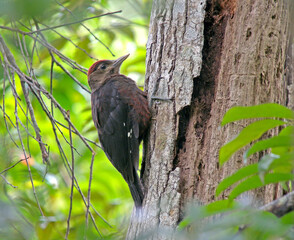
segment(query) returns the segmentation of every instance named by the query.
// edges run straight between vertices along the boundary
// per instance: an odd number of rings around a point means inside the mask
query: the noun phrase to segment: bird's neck
[[[105,82],[89,82],[89,86],[90,86],[92,92],[93,92],[99,89],[104,83]]]
[[[103,79],[104,80],[98,81],[91,81],[90,80],[89,85],[91,89],[91,92],[93,92],[99,89],[100,88],[109,81],[122,74],[118,74],[116,73],[111,75],[110,75]]]

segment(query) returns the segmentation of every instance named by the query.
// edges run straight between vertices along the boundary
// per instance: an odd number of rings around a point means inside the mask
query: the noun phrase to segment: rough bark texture
[[[181,117],[179,112],[184,111],[185,107],[191,104],[193,89],[193,79],[200,75],[202,61],[203,33],[203,23],[205,15],[205,0],[180,1],[168,0],[164,1],[160,0],[155,0],[153,4],[147,48],[147,55],[146,64],[147,68],[146,77],[146,88],[148,92],[150,105],[153,117],[150,133],[146,150],[146,158],[143,176],[143,181],[145,188],[144,210],[141,216],[137,219],[138,215],[134,215],[131,222],[127,239],[133,239],[143,232],[148,231],[154,231],[157,226],[175,229],[180,217],[180,170],[177,164],[178,145],[181,140],[178,136],[184,133],[185,126],[185,122],[181,122]],[[151,100],[152,97],[171,99],[172,100]],[[159,232],[153,235],[154,239],[160,239]]]
[[[195,97],[191,107],[191,112],[184,145],[180,152],[179,160],[182,171],[181,179],[182,183],[181,187],[182,199],[186,200],[192,197],[197,199],[204,203],[211,202],[214,198],[215,189],[220,180],[229,175],[237,169],[242,166],[242,153],[237,154],[220,169],[218,163],[218,153],[221,146],[236,136],[240,129],[246,123],[231,124],[223,128],[219,127],[223,115],[230,107],[238,105],[245,106],[269,102],[279,103],[285,105],[287,104],[287,82],[284,77],[287,48],[289,44],[289,1],[264,1],[252,0],[250,1],[227,1],[219,2],[215,1],[208,5],[205,26],[205,44],[203,52],[203,67],[200,77],[195,80]],[[263,204],[271,201],[281,194],[281,188],[277,186],[269,186],[251,194],[252,198]]]
[[[287,70],[286,55],[291,64],[292,49],[289,44],[290,1],[229,0],[155,0],[153,4],[147,48],[147,60],[146,85],[153,117],[149,136],[145,145],[145,160],[142,168],[143,182],[145,189],[144,210],[132,216],[127,239],[134,239],[149,231],[150,235],[148,239],[173,239],[165,234],[163,229],[174,230],[181,218],[185,203],[191,199],[196,199],[204,203],[213,202],[215,189],[220,180],[229,175],[243,164],[240,152],[220,169],[218,163],[218,153],[221,146],[236,135],[244,123],[231,124],[223,128],[218,127],[224,114],[230,107],[237,105],[245,106],[268,102],[274,102],[286,105],[293,102],[292,92],[292,71]],[[281,195],[280,186],[271,186],[252,193],[252,197],[266,203]],[[172,100],[152,100],[152,97]],[[157,226],[160,230],[156,231]]]

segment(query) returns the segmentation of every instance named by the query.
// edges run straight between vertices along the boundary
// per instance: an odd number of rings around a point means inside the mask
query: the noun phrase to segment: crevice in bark
[[[174,98],[172,102],[151,102],[152,115],[154,116],[149,137],[148,154],[143,178],[146,179],[146,194],[144,200],[145,214],[138,219],[133,215],[127,239],[133,239],[141,233],[157,227],[165,229],[176,229],[176,224],[181,218],[184,204],[194,198],[204,204],[214,201],[216,184],[242,166],[242,152],[235,154],[230,162],[218,169],[218,153],[221,146],[234,137],[243,126],[243,122],[228,125],[221,129],[219,127],[222,117],[229,108],[236,105],[250,105],[272,101],[285,103],[285,82],[284,67],[286,46],[285,42],[288,37],[289,13],[288,1],[264,1],[252,0],[248,1],[226,0],[164,1],[154,0],[147,46],[146,84],[149,94],[149,100],[153,92],[158,96]],[[273,198],[275,189],[270,185],[249,195],[269,203]],[[205,15],[205,45],[203,50],[203,24]],[[227,197],[230,191],[226,191],[219,199]],[[184,128],[179,133],[179,122]],[[162,238],[156,232],[153,238]],[[187,26],[182,28],[186,18]],[[203,6],[207,6],[205,14]],[[154,91],[158,83],[158,91]]]
[[[186,135],[186,131],[189,123],[191,108],[190,106],[187,106],[184,108],[178,113],[179,117],[179,130],[177,140],[177,153],[173,161],[173,171],[177,167],[179,162],[178,155],[181,150],[185,152],[186,151],[184,147],[185,147]]]
[[[227,21],[233,14],[235,6],[235,1],[231,1],[232,6],[228,7],[228,1],[219,1],[211,0],[207,2],[206,10],[206,14],[204,22],[204,46],[202,52],[203,59],[201,72],[199,76],[193,79],[194,85],[191,105],[180,113],[180,125],[181,132],[179,132],[178,145],[179,149],[175,163],[181,167],[181,183],[180,185],[182,202],[180,207],[183,209],[185,202],[195,196],[195,190],[197,187],[197,183],[201,178],[201,174],[205,166],[205,156],[201,156],[196,152],[200,149],[204,147],[205,131],[210,118],[211,106],[215,98],[215,91],[216,81],[220,65],[222,46]],[[195,146],[195,141],[190,139],[196,139],[197,144]],[[194,146],[190,145],[194,142]]]

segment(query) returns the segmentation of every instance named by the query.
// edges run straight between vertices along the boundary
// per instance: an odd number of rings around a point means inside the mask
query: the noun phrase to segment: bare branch
[[[85,137],[85,140],[91,143],[100,148],[102,147],[96,143],[96,142],[89,139]],[[55,121],[56,123],[67,129],[68,129],[68,127],[56,120]],[[73,130],[72,132],[76,134],[78,134]]]
[[[66,112],[51,94],[43,87],[39,83],[29,76],[26,75],[22,72],[20,70],[16,64],[15,60],[9,49],[7,47],[1,35],[0,36],[0,41],[1,45],[4,49],[6,49],[1,52],[7,55],[4,56],[7,58],[7,63],[10,63],[10,67],[19,75],[21,79],[27,83],[30,87],[34,89],[38,92],[42,92],[45,96],[53,102],[54,106],[58,108],[62,114],[65,120],[68,121],[73,129],[91,152],[94,152],[85,139],[76,128],[70,120],[69,120]]]
[[[283,216],[284,215],[289,212],[294,210],[294,191],[293,191],[282,197],[272,202],[271,202],[264,206],[260,208],[260,209],[264,211],[268,211],[274,214],[279,217]]]
[[[85,53],[86,55],[95,60],[99,60],[96,58],[94,58],[94,57],[89,54],[91,53],[89,53],[84,49],[80,47],[71,40],[70,38],[66,37],[57,31],[55,30],[51,30],[61,37],[65,39],[78,49]],[[46,24],[42,23],[40,23],[46,27],[48,27]]]
[[[54,58],[54,60],[57,66],[58,66],[69,76],[84,90],[88,93],[90,93],[90,91],[82,84],[81,84],[79,80],[78,80],[67,70]]]
[[[6,86],[6,81],[5,77],[7,74],[7,70],[5,69],[5,65],[2,61],[0,57],[1,63],[2,65],[4,70],[3,83],[3,109],[1,105],[0,106],[1,111],[2,109],[4,121],[6,129],[10,137],[10,138],[14,144],[15,144],[18,149],[19,147],[15,141],[14,140],[11,134],[8,126],[7,120],[7,118],[15,129],[16,127],[13,123],[9,116],[9,115],[6,114],[5,109],[5,102]],[[9,75],[8,76],[9,78]]]
[[[46,148],[46,145],[43,143],[41,133],[40,135],[40,130],[37,123],[32,105],[28,94],[29,94],[26,88],[25,83],[23,80],[23,76],[21,75],[19,75],[21,82],[22,91],[23,91],[26,103],[27,106],[30,113],[31,119],[36,136],[36,140],[38,141],[42,154],[43,164],[48,163],[49,155],[49,154]],[[23,47],[22,49],[22,44],[20,40],[18,35],[17,34],[18,37],[20,49],[25,61],[25,63],[29,72],[29,68],[26,61],[27,57],[24,54]],[[0,41],[3,41],[3,39],[1,40],[0,38]]]
[[[101,18],[99,17],[115,14],[123,12],[120,10],[121,11],[110,12],[95,16],[87,18],[72,22],[59,25],[51,27],[47,27],[42,29],[37,30],[28,32],[23,31],[15,28],[11,28],[6,26],[0,26],[0,29],[8,30],[10,31],[19,33],[25,35],[31,35],[35,33],[40,33],[38,32],[46,31],[62,27],[72,25],[86,21],[91,20],[89,19]]]
[[[107,225],[112,228],[112,227],[103,217],[95,208],[91,203],[91,206],[94,211]]]
[[[16,162],[16,163],[9,167],[1,171],[0,174],[2,174],[7,171],[11,169],[12,168],[13,168],[18,164],[21,162],[27,160],[25,159],[20,159],[20,160]]]
[[[74,152],[72,147],[71,148],[71,156],[72,160],[71,173],[71,181],[72,179],[71,185],[70,202],[69,212],[67,222],[67,227],[65,239],[68,239],[68,237],[70,229],[70,221],[72,209],[73,202],[73,198],[74,182]],[[71,126],[69,123],[69,128],[70,144],[72,145],[72,135]],[[68,116],[70,120],[70,113],[68,110]]]
[[[9,182],[6,178],[6,177],[1,174],[0,175],[6,183],[7,184],[14,188],[17,188],[17,186],[15,186]]]
[[[113,56],[115,56],[111,50],[110,50],[108,46],[104,44],[101,40],[97,38],[93,32],[85,25],[82,23],[80,23],[94,38],[108,50],[112,55]],[[57,4],[61,6],[67,11],[75,18],[76,16],[67,8],[62,4],[60,2],[56,1]],[[123,11],[121,11],[116,12],[119,13]]]
[[[14,32],[15,32],[26,35],[30,35],[30,33],[28,32],[22,31],[18,29],[13,28],[5,26],[0,26],[0,29],[8,30]]]
[[[85,212],[87,225],[89,216],[97,232],[101,237],[101,234],[97,226],[93,215],[93,211],[106,223],[110,226],[94,207],[91,202],[91,187],[93,175],[93,168],[95,156],[95,152],[89,144],[90,143],[100,147],[97,143],[84,137],[75,126],[71,120],[68,113],[53,96],[54,67],[57,65],[66,74],[77,84],[88,93],[90,92],[87,87],[80,82],[68,69],[67,65],[87,75],[87,69],[71,59],[67,57],[48,42],[41,32],[51,30],[60,36],[66,38],[54,29],[74,24],[80,24],[102,44],[108,49],[110,53],[114,56],[110,49],[93,34],[82,22],[87,20],[109,15],[120,13],[121,11],[107,13],[73,22],[51,27],[47,27],[40,29],[37,21],[33,19],[36,30],[32,29],[32,22],[29,22],[28,27],[22,22],[16,22],[19,27],[19,23],[29,31],[18,30],[13,21],[10,27],[0,26],[0,29],[2,29],[14,32],[16,37],[14,39],[21,52],[27,72],[23,72],[17,64],[13,55],[0,34],[0,50],[3,56],[3,60],[0,58],[1,63],[4,69],[4,74],[7,78],[3,84],[3,108],[0,104],[0,109],[2,110],[7,131],[9,132],[9,128],[7,122],[7,118],[16,129],[20,143],[25,159],[22,159],[0,172],[1,176],[9,186],[16,187],[9,183],[2,173],[5,173],[22,161],[26,161],[28,171],[34,196],[40,212],[43,217],[44,215],[38,199],[30,166],[28,161],[29,155],[27,151],[29,148],[29,138],[32,137],[39,143],[44,163],[48,161],[49,151],[48,146],[42,142],[42,138],[35,115],[30,96],[30,92],[34,95],[51,123],[56,142],[67,173],[71,178],[71,183],[70,206],[67,222],[67,227],[65,239],[68,239],[70,231],[70,222],[72,214],[74,186],[80,195],[86,208]],[[91,151],[92,155],[90,167],[90,172],[87,197],[85,197],[74,174],[74,150],[78,153],[73,144],[73,133],[76,134],[86,147]],[[46,48],[50,54],[51,58],[50,79],[50,90],[48,90],[39,82],[35,75],[33,65],[33,60],[36,53],[41,63],[38,52],[39,46]],[[14,113],[15,117],[15,125],[8,115],[5,111],[5,83],[8,78],[11,87],[15,105]],[[20,80],[22,91],[24,95],[25,104],[21,104],[20,98],[17,94],[14,81],[15,81],[14,74],[16,73]],[[66,155],[60,141],[62,137],[71,148],[71,165],[69,161],[70,157]],[[54,116],[54,107],[61,113],[68,126],[57,121]],[[27,133],[28,143],[27,147],[24,146],[24,142],[22,137],[26,136],[20,131],[24,128]],[[26,41],[27,37],[32,38],[32,49],[28,51]],[[28,125],[31,124],[34,129],[36,137],[32,136],[29,131],[33,129]],[[69,139],[65,134],[61,126],[69,130]],[[26,125],[21,122],[20,117],[23,117],[22,112],[26,118]],[[86,51],[70,41],[74,46],[88,54]],[[51,102],[51,110],[48,106],[47,99]],[[62,6],[74,16],[70,10]]]
[[[41,208],[36,192],[32,175],[30,166],[29,164],[27,155],[25,149],[23,141],[21,136],[18,121],[19,123],[18,111],[18,107],[17,109],[18,103],[16,95],[15,97],[14,95],[15,99],[15,113],[14,111],[16,122],[16,127],[23,152],[25,159],[28,171],[34,196],[40,212],[43,217],[44,215],[44,214]],[[0,36],[0,42],[1,42],[3,46],[3,44],[1,41],[1,34]]]
[[[91,205],[90,201],[91,193],[91,186],[93,174],[93,167],[95,155],[95,152],[92,152],[92,155],[90,169],[89,184],[88,188],[87,201],[87,206],[86,219],[87,225],[88,223],[88,216],[90,209],[90,205]]]
[[[96,18],[101,18],[99,17],[115,14],[123,12],[120,10],[118,11],[105,13],[103,14],[91,17],[90,17],[76,21],[72,22],[59,25],[51,27],[49,27],[32,31],[26,34],[38,33],[44,31],[50,30],[62,27],[72,25],[86,21]],[[0,27],[1,29],[1,25]]]
[[[43,162],[46,163],[48,162],[48,158],[49,156],[46,148],[44,143],[42,142],[42,138],[40,132],[40,130],[36,121],[33,108],[29,99],[27,90],[24,84],[25,84],[23,80],[23,75],[18,73],[20,72],[14,58],[10,51],[7,47],[1,35],[0,34],[0,39],[1,51],[5,59],[5,56],[9,62],[14,65],[14,67],[18,70],[17,72],[21,80],[21,84],[25,99],[28,108],[30,113],[33,126],[36,134],[36,138],[40,146],[42,153]],[[23,53],[22,46],[21,48],[21,43],[19,40],[19,42],[22,54]],[[16,105],[18,105],[18,101],[16,99]]]

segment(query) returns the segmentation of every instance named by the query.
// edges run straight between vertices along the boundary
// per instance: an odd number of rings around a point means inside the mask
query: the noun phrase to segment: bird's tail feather
[[[141,208],[144,196],[141,183],[139,178],[136,172],[135,171],[134,178],[134,182],[129,182],[128,185],[133,199],[135,204],[136,208]]]

